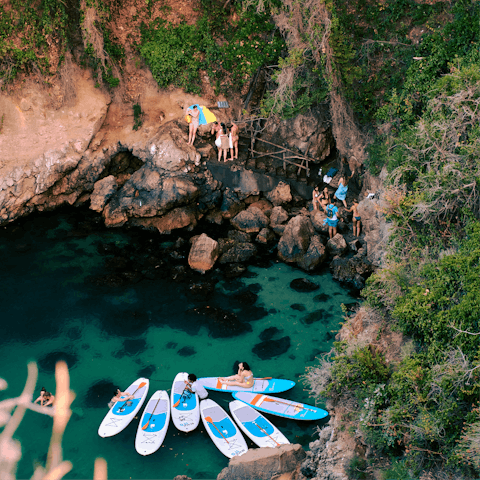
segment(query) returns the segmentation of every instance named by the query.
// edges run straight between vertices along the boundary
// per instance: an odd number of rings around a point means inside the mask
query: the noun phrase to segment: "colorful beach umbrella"
[[[192,109],[196,105],[200,112],[199,117],[199,125],[202,125],[214,122],[216,121],[216,117],[207,107],[198,105],[198,103],[187,108]],[[191,119],[190,115],[185,116],[187,123],[191,123]]]

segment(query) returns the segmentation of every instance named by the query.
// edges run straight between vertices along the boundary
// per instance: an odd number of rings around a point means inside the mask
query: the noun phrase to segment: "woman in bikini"
[[[199,126],[199,119],[200,111],[196,105],[194,105],[193,108],[188,108],[186,113],[191,116],[191,120],[189,124],[189,138],[188,143],[189,145],[193,145],[195,140],[197,130]]]
[[[242,387],[249,388],[253,387],[254,381],[253,374],[248,363],[244,362],[239,364],[238,371],[238,375],[233,375],[229,377],[219,377],[220,382],[230,386],[238,386]]]

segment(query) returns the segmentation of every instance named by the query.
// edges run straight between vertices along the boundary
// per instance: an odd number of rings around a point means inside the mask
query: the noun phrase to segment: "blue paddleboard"
[[[280,393],[289,390],[295,386],[295,382],[284,379],[268,379],[254,378],[254,383],[253,387],[248,388],[237,386],[232,386],[223,384],[220,382],[218,377],[205,377],[197,379],[207,390],[231,392],[243,392],[266,393]]]
[[[286,399],[265,395],[246,392],[236,392],[232,394],[234,398],[243,402],[251,406],[260,411],[287,418],[298,420],[319,420],[328,416],[328,412],[320,408]]]

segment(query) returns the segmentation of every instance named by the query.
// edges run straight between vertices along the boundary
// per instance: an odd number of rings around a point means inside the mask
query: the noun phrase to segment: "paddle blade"
[[[205,420],[209,423],[214,423],[211,417],[207,416],[206,418],[205,416]]]
[[[146,430],[149,424],[150,420],[142,427],[142,430]]]
[[[181,399],[179,399],[173,406],[173,408],[176,408],[180,403]]]
[[[137,389],[138,391],[141,387],[142,388],[148,383],[144,382],[141,382],[143,383],[140,383],[139,387]]]

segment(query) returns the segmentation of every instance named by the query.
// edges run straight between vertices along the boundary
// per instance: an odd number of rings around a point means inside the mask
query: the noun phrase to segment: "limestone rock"
[[[266,197],[272,204],[276,206],[283,205],[288,203],[292,201],[292,196],[291,192],[290,185],[282,181],[275,187],[275,189],[267,193]]]
[[[332,260],[330,267],[332,270],[332,274],[333,278],[343,283],[349,284],[359,290],[364,288],[366,279],[373,273],[374,269],[373,267],[364,256],[358,255],[348,259],[337,256]]]
[[[223,193],[222,203],[220,209],[222,213],[224,219],[229,219],[235,217],[239,212],[243,211],[245,207],[245,203],[240,201],[238,197],[234,191],[227,187]]]
[[[219,250],[218,243],[203,233],[201,235],[194,239],[188,258],[188,262],[191,268],[202,273],[204,273],[212,268],[219,255]]]
[[[295,471],[299,463],[304,459],[306,455],[302,447],[297,444],[289,444],[274,448],[262,448],[250,449],[244,454],[238,457],[233,457],[229,462],[229,466],[221,471],[216,480],[270,480],[276,475]]]
[[[270,222],[272,226],[275,225],[280,225],[286,222],[289,218],[289,216],[287,212],[280,206],[275,206],[272,210],[270,214]]]
[[[94,189],[91,195],[91,203],[90,208],[97,212],[101,212],[105,206],[109,199],[117,190],[117,184],[114,176],[110,175],[95,183]]]
[[[148,229],[155,228],[162,234],[170,234],[173,230],[187,227],[191,229],[197,225],[197,214],[196,209],[191,206],[179,207],[171,210],[166,214],[162,216],[148,217],[131,218],[129,222],[132,225],[140,226]]]
[[[236,243],[230,248],[224,252],[220,258],[219,262],[222,264],[229,263],[242,263],[248,261],[251,257],[255,255],[257,250],[255,246],[251,243],[244,242],[246,243]]]
[[[298,215],[289,221],[281,238],[278,244],[278,257],[287,263],[298,262],[302,260],[310,244],[311,238],[314,232],[313,226],[309,218],[302,215]]]
[[[314,211],[310,212],[310,217],[313,225],[316,231],[324,234],[328,234],[328,225],[323,223],[327,218],[327,216],[323,210],[312,210]]]
[[[327,245],[327,249],[330,254],[335,255],[342,255],[346,251],[348,247],[346,242],[344,238],[341,234],[337,233],[334,237],[328,240]]]
[[[265,245],[272,242],[275,238],[274,234],[271,230],[267,228],[263,228],[259,233],[256,238],[257,242]]]
[[[267,227],[269,223],[268,219],[262,211],[255,207],[249,207],[248,209],[241,212],[232,219],[230,220],[232,225],[239,230],[243,231],[247,233],[257,233],[263,228]]]
[[[319,236],[315,234],[312,239],[307,251],[303,258],[297,263],[299,267],[306,271],[312,271],[316,269],[327,257],[327,253],[324,245],[323,245]]]
[[[251,203],[250,206],[255,207],[261,210],[265,215],[269,216],[271,211],[272,211],[273,205],[267,200],[263,198],[261,199]]]

